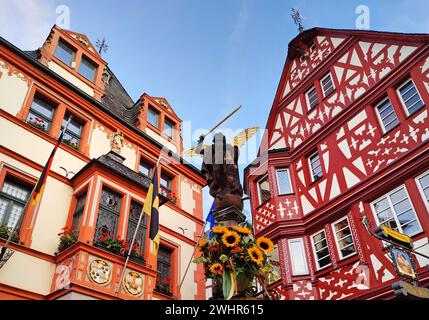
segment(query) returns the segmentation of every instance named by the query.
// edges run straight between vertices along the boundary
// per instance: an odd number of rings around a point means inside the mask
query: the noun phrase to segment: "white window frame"
[[[407,116],[411,116],[410,115],[409,111],[401,94],[400,90],[410,81],[412,82],[420,99],[423,103],[424,106],[425,104],[425,103],[413,79],[410,77],[399,86],[398,87],[396,90],[404,110]]]
[[[378,122],[379,122],[382,129],[383,133],[386,133],[387,131],[385,126],[383,122],[378,108],[379,108],[379,106],[386,102],[388,99],[392,107],[396,117],[398,123],[397,126],[400,122],[395,109],[392,102],[388,96],[385,97],[385,98],[375,105],[375,111],[377,116]],[[390,130],[392,130],[391,128]]]
[[[396,210],[395,212],[390,198],[391,194],[396,192],[397,191],[402,188],[404,188],[408,199],[415,214],[417,223],[418,223],[419,229],[419,230],[414,233],[410,235],[407,236],[412,237],[419,234],[423,231],[423,230],[413,203],[409,195],[407,188],[405,184],[402,184],[396,188],[384,194],[380,197],[371,202],[370,204],[373,215],[378,226],[382,225],[381,224],[374,207],[374,204],[384,198],[387,198],[389,205],[391,211],[392,209],[393,217],[396,223],[400,230],[397,230],[402,233],[403,233],[403,231],[400,223],[397,217]]]
[[[276,169],[276,176],[278,192],[279,195],[285,195],[292,194],[294,193],[293,188],[291,181],[290,172],[289,168],[280,168]],[[278,174],[279,172],[280,171],[287,171],[288,175],[288,180],[290,188],[290,193],[286,193],[284,194],[279,191],[281,191]]]
[[[307,157],[307,159],[310,171],[311,179],[312,182],[314,182],[321,179],[323,176],[324,171],[322,165],[322,161],[319,153],[318,150],[316,151]],[[320,164],[322,171],[322,176],[320,177],[316,180],[313,173],[313,170],[311,162],[311,158],[316,154],[318,155]]]
[[[260,181],[261,181],[268,177],[268,174],[265,175],[258,180],[257,181],[257,188],[259,204],[260,206],[262,203],[260,188]],[[270,186],[270,182],[268,178],[268,185]],[[270,191],[270,196],[271,194],[271,189]]]
[[[293,239],[288,239],[288,246],[290,257],[290,261],[292,268],[292,275],[295,276],[300,276],[307,275],[309,274],[308,267],[308,263],[305,248],[303,238],[295,238]],[[302,254],[304,262],[305,271],[303,272],[296,272],[294,267],[293,258],[291,247],[291,243],[293,242],[299,242],[301,247]]]
[[[327,95],[325,92],[323,85],[323,80],[324,80],[329,77],[331,78],[332,88],[333,86],[333,91],[330,93],[329,94],[333,93],[336,89],[331,72],[328,72],[322,79],[321,77],[320,84],[323,92],[324,98],[328,96]]]
[[[318,95],[316,86],[314,85],[308,89],[305,93],[306,100],[308,108],[308,110],[312,110],[317,107],[320,103]],[[317,102],[317,104],[312,107],[311,106],[309,98],[309,92],[313,90],[313,88],[316,92]]]
[[[343,260],[353,256],[357,254],[357,250],[354,236],[352,230],[350,226],[350,222],[348,216],[346,216],[334,221],[331,225],[331,226],[334,236],[337,250],[339,254],[340,260]],[[354,246],[355,250],[356,251],[352,253],[345,256],[343,256],[341,249],[338,242],[344,238],[338,239],[336,230],[335,229],[335,225],[347,219],[347,227],[348,227],[350,231],[350,235],[352,238],[353,243],[343,248],[343,249],[349,246]],[[343,230],[342,228],[340,231]]]
[[[419,181],[419,179],[427,175],[429,175],[429,170],[426,171],[415,178],[415,181],[416,183],[422,198],[423,202],[424,202],[429,214],[429,200],[427,200],[422,187]]]
[[[327,268],[331,266],[332,265],[331,252],[330,252],[327,238],[325,229],[320,229],[320,230],[310,235],[310,239],[312,246],[312,250],[315,261],[316,266],[316,270],[319,271]],[[325,235],[325,239],[327,243],[328,255],[330,258],[330,263],[323,267],[320,267],[316,252],[315,244],[313,238],[314,236],[323,231]]]

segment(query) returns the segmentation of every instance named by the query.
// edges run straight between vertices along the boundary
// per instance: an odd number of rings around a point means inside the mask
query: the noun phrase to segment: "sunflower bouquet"
[[[230,227],[220,225],[212,228],[210,232],[211,236],[206,239],[202,239],[197,248],[201,255],[193,261],[196,263],[204,263],[206,278],[211,278],[217,280],[222,283],[223,294],[225,299],[230,299],[237,294],[243,294],[251,285],[255,279],[265,290],[268,283],[268,279],[273,271],[273,267],[270,262],[269,258],[269,254],[273,249],[273,244],[271,240],[265,237],[255,238],[251,229],[247,226],[238,225]]]

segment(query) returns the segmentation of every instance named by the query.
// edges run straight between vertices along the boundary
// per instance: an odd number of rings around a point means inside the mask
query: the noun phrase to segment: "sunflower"
[[[250,255],[251,260],[257,264],[261,264],[263,260],[263,256],[261,251],[256,247],[252,247],[247,250],[249,257]]]
[[[242,234],[248,235],[251,234],[252,231],[249,228],[236,225],[236,226],[231,227],[236,231]]]
[[[268,238],[264,237],[261,237],[257,239],[257,245],[259,249],[266,253],[268,253],[272,251],[274,246],[272,241]]]
[[[223,268],[221,264],[219,263],[215,263],[210,267],[210,271],[215,274],[220,274],[218,275],[222,274]]]
[[[202,239],[199,244],[197,248],[197,250],[201,251],[207,244],[209,242],[205,239]]]
[[[214,226],[212,229],[213,232],[216,233],[224,233],[229,231],[227,227],[221,226]]]
[[[240,241],[240,237],[239,236],[236,232],[232,231],[228,231],[223,234],[222,239],[223,244],[228,247],[233,247]]]

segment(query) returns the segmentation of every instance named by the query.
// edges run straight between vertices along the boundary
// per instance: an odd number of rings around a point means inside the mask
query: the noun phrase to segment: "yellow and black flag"
[[[153,242],[151,248],[151,252],[156,255],[158,251],[160,238],[159,233],[159,195],[158,172],[158,165],[156,165],[154,169],[153,175],[148,191],[146,199],[144,205],[143,212],[150,217],[150,226],[149,237]]]

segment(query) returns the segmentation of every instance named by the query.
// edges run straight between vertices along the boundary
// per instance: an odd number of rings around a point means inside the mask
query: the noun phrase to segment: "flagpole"
[[[3,259],[5,253],[8,245],[9,245],[14,234],[18,226],[22,221],[25,214],[28,208],[28,206],[33,197],[35,189],[37,185],[37,183],[36,183],[33,188],[28,198],[20,216],[18,220],[12,229],[12,230],[7,240],[1,250],[0,255],[0,262],[2,258]],[[70,122],[73,116],[71,114],[64,128],[60,134],[58,140],[62,139],[62,137],[64,133],[67,129]],[[31,224],[32,225],[33,225],[34,219],[34,217]],[[57,140],[57,144],[59,144],[58,142]]]
[[[119,283],[116,285],[115,290],[115,296],[118,296],[120,287],[124,277],[127,265],[128,265],[129,260],[132,249],[137,235],[138,229],[141,223],[144,214],[144,210],[142,207],[141,213],[134,232],[130,246],[130,250],[128,251],[127,255],[121,275]],[[155,168],[159,166],[162,156],[160,155],[157,161]],[[159,170],[154,170],[154,174],[156,173],[157,175],[158,171]],[[153,181],[153,176],[152,179]]]
[[[205,230],[206,225],[208,221],[208,217],[213,213],[211,211],[208,215],[204,224],[201,232],[194,248],[193,252],[186,269],[181,281],[178,291],[180,292],[181,288],[183,284],[188,271],[191,264],[194,256],[201,240],[203,234]]]

